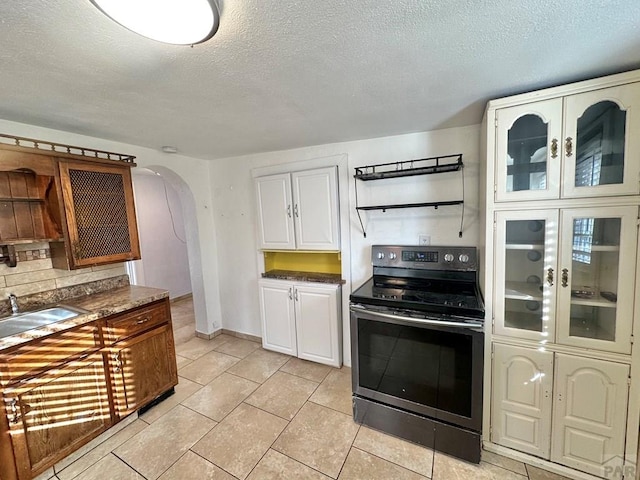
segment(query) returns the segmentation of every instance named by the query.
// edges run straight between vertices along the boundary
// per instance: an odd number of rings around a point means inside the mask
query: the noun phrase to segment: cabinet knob
[[[562,287],[567,287],[568,285],[568,270],[567,268],[563,268],[562,271]]]
[[[295,204],[294,209],[294,213],[297,219],[298,217],[299,219],[299,211],[298,204]]]
[[[573,153],[572,138],[573,137],[567,137],[565,141],[565,147],[566,155],[567,157],[571,157]]]
[[[551,142],[551,149],[550,147],[551,154],[551,158],[555,159],[556,157],[557,159],[558,151],[558,141],[555,137]]]
[[[291,217],[291,205],[289,205],[291,204],[287,205],[287,214],[290,219]]]
[[[547,280],[548,286],[553,286],[554,276],[554,269],[552,268],[548,268],[547,273]]]

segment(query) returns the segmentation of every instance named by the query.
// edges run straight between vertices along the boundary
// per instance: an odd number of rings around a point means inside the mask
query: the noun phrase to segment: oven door
[[[482,420],[482,387],[484,336],[482,322],[466,322],[446,321],[436,318],[414,318],[368,307],[351,304],[352,382],[354,395],[475,431],[480,432]]]

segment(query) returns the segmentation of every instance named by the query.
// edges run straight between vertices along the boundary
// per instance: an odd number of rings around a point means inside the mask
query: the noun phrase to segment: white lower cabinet
[[[262,279],[259,284],[263,348],[272,350],[304,359],[337,367],[341,366],[342,354],[341,356],[340,286],[330,284],[295,283],[282,280]]]
[[[602,360],[511,345],[493,344],[493,370],[491,426],[491,441],[496,444],[515,449],[595,475],[602,476],[608,463],[624,456],[630,365]]]

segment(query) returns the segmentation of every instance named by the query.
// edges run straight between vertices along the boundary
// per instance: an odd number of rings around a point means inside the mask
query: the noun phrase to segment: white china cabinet
[[[638,233],[640,194],[640,71],[489,101],[485,117],[486,147],[484,270],[483,279],[487,311],[483,440],[485,448],[576,478],[605,478],[610,465],[621,465],[627,480],[635,475],[640,403],[640,355],[632,339],[638,323]]]

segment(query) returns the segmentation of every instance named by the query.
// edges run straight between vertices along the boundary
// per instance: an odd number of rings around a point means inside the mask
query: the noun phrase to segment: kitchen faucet
[[[12,312],[14,315],[19,313],[19,309],[17,301],[17,298],[15,294],[11,293],[10,295],[9,293],[9,298],[11,306]]]

